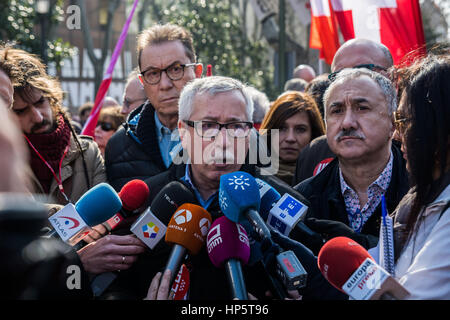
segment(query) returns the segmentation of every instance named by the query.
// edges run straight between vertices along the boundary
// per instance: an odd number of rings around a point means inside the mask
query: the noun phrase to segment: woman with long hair
[[[399,72],[402,77],[399,84],[401,90],[399,107],[395,115],[396,132],[401,139],[403,152],[411,179],[412,187],[402,200],[395,212],[394,228],[396,263],[395,276],[410,293],[410,299],[450,299],[450,147],[450,58],[448,54],[432,54]]]
[[[271,155],[279,157],[279,169],[276,176],[291,185],[295,169],[297,159],[300,152],[311,140],[326,133],[323,121],[316,103],[313,98],[307,94],[296,91],[287,91],[278,97],[266,114],[260,128],[260,134],[267,137],[267,141],[271,141],[272,130],[278,130],[279,136],[279,155]]]

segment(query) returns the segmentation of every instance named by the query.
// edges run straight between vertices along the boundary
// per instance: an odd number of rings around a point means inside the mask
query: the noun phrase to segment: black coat
[[[155,109],[148,101],[144,104],[131,112],[128,117],[128,121],[121,126],[113,136],[109,140],[105,150],[105,162],[107,178],[108,182],[116,191],[120,191],[124,184],[134,179],[139,179],[143,180],[167,170],[162,158],[157,137],[154,117]],[[138,114],[140,115],[137,124],[134,124],[130,121]]]
[[[344,199],[341,192],[339,173],[339,163],[336,157],[319,174],[304,181],[293,188],[298,191],[308,199],[313,209],[309,210],[306,216],[307,218],[312,217],[319,219],[324,219],[342,222],[349,226],[349,221]],[[394,142],[391,149],[393,154],[393,167],[391,180],[385,196],[388,213],[392,213],[400,201],[409,189],[408,174],[406,170],[406,163],[398,146]],[[381,202],[374,212],[364,225],[360,234],[369,234],[378,237],[381,218]]]
[[[122,271],[103,298],[111,299],[142,299],[147,293],[151,280],[157,272],[163,270],[167,262],[171,249],[172,248],[162,240],[152,251],[150,250],[139,256],[138,261],[128,270]],[[199,254],[188,259],[191,270],[190,275],[190,300],[224,299],[229,300],[231,297],[224,269],[215,268],[210,261],[205,247],[203,247]],[[256,263],[251,266],[243,266],[247,291],[264,300],[264,294],[270,288],[260,263]],[[180,180],[185,174],[185,165],[172,165],[167,171],[146,180],[150,190],[149,204],[163,187],[172,181],[180,181],[192,190],[188,184]],[[288,193],[305,203],[308,203],[305,198],[282,181],[272,176],[261,175],[259,168],[253,165],[244,165],[241,169],[273,186],[281,194]],[[206,210],[211,214],[213,221],[222,215],[217,197]]]

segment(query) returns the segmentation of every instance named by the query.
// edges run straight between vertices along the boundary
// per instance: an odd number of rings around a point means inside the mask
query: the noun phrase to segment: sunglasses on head
[[[115,130],[114,126],[111,123],[107,122],[98,122],[97,124],[97,128],[99,125],[100,127],[103,131],[110,131]]]
[[[354,69],[363,68],[364,68],[368,69],[372,71],[386,71],[388,70],[384,67],[378,65],[372,64],[362,64],[351,67]],[[336,78],[339,72],[340,72],[344,69],[328,74],[328,78],[330,81],[334,81]]]

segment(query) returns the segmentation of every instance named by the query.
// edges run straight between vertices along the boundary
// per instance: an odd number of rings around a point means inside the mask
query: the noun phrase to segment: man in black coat
[[[186,85],[181,95],[178,126],[183,148],[183,152],[187,152],[187,162],[172,165],[169,170],[146,180],[150,190],[149,203],[163,187],[173,181],[180,181],[194,194],[195,204],[200,205],[210,213],[213,221],[223,215],[219,205],[218,193],[221,175],[242,170],[263,180],[274,188],[281,194],[288,193],[306,204],[308,203],[304,197],[276,177],[266,175],[254,164],[249,163],[249,147],[253,109],[251,99],[244,85],[236,80],[224,77],[210,77],[195,80]],[[162,240],[154,249],[141,255],[135,265],[120,274],[103,298],[144,298],[152,279],[158,272],[163,270],[170,254],[171,247]],[[189,300],[207,299],[232,299],[224,269],[215,268],[209,259],[206,248],[204,246],[197,256],[189,256],[185,263],[188,267],[190,275]],[[267,291],[272,289],[271,282],[267,276],[262,263],[264,247],[259,256],[243,268],[247,291],[260,299],[264,298]],[[343,295],[322,280],[320,286],[329,292],[329,297],[342,299]],[[251,249],[254,255],[258,247],[253,244]]]
[[[337,157],[326,166],[319,174],[304,181],[294,188],[310,201],[312,210],[308,212],[306,223],[310,228],[323,235],[325,240],[338,236],[350,237],[368,249],[376,246],[378,242],[381,213],[381,200],[385,196],[387,211],[392,212],[409,188],[408,179],[404,158],[397,144],[391,142],[394,131],[393,120],[393,113],[396,109],[396,96],[394,87],[386,77],[367,69],[347,69],[340,72],[327,90],[324,97],[325,107],[325,118],[327,126],[327,141],[330,148]],[[304,243],[316,252],[320,249],[321,243]]]
[[[135,179],[145,179],[166,170],[172,164],[171,152],[179,146],[179,138],[177,130],[178,112],[178,99],[181,92],[186,83],[195,78],[196,72],[200,71],[201,65],[195,63],[196,58],[191,34],[184,28],[171,24],[156,25],[143,31],[138,38],[139,78],[148,99],[144,104],[136,109],[128,116],[127,121],[109,140],[105,151],[105,163],[108,182],[118,191],[129,181]]]

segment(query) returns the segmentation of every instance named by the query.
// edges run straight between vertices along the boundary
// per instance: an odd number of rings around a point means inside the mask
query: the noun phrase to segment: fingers
[[[166,270],[163,275],[159,271],[152,280],[145,300],[170,300],[174,298],[172,294],[169,295],[170,286],[171,270]]]

